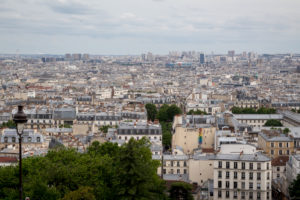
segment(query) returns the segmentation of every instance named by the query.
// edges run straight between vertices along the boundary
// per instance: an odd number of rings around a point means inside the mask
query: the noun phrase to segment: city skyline
[[[297,10],[300,2],[294,1],[238,1],[234,0],[226,1],[193,1],[147,0],[142,3],[136,0],[110,2],[106,1],[93,1],[61,0],[49,1],[27,0],[22,3],[15,1],[4,1],[1,7],[0,20],[1,27],[0,38],[1,45],[0,53],[19,54],[60,54],[78,52],[101,55],[118,55],[139,54],[149,52],[157,54],[166,54],[170,51],[176,50],[181,51],[187,51],[191,50],[202,51],[209,55],[212,51],[218,54],[233,49],[237,52],[250,51],[261,53],[299,53],[300,39],[296,36],[300,35],[300,14]]]

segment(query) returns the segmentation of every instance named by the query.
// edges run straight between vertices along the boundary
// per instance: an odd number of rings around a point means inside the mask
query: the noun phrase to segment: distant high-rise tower
[[[204,53],[200,53],[200,64],[204,64],[205,62],[205,58]]]
[[[235,55],[235,51],[234,50],[230,50],[229,52],[228,50],[228,56],[230,57],[234,57]]]

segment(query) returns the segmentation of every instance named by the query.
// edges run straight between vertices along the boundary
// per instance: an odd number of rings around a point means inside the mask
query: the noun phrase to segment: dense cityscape
[[[230,50],[225,54],[218,54],[193,51],[171,51],[166,55],[160,55],[149,52],[138,55],[94,55],[85,53],[67,53],[63,55],[49,55],[4,54],[0,55],[0,166],[0,199],[18,199],[18,189],[19,134],[15,118],[19,105],[23,105],[27,120],[23,129],[21,154],[23,162],[23,196],[32,199],[197,199],[299,199],[300,164],[300,54],[260,54],[253,52],[238,52]]]

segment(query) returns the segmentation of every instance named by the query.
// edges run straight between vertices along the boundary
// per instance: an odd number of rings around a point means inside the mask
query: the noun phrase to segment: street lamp
[[[14,115],[13,120],[15,122],[16,126],[16,130],[19,137],[19,199],[22,200],[22,164],[22,136],[24,128],[24,126],[27,121],[27,117],[25,113],[23,111],[23,106],[19,104],[17,113]]]

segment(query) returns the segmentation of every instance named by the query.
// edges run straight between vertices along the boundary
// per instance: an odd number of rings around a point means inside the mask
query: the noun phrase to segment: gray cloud
[[[262,49],[262,47],[271,49],[276,43],[284,51],[291,49],[299,52],[300,44],[298,37],[300,33],[300,14],[297,9],[300,5],[297,1],[268,0],[264,1],[254,0],[246,0],[242,3],[238,0],[219,1],[213,0],[196,1],[192,0],[149,0],[141,2],[140,0],[117,0],[113,1],[105,0],[88,0],[84,1],[76,0],[24,0],[22,4],[15,0],[3,0],[3,4],[0,9],[0,43],[6,45],[1,45],[0,52],[4,53],[18,48],[25,52],[40,51],[52,53],[54,44],[58,45],[60,49],[76,49],[79,53],[81,49],[90,48],[91,53],[106,51],[109,53],[130,52],[140,53],[140,51],[157,50],[161,53],[165,53],[174,48],[191,49],[209,51],[213,50],[226,51],[226,44],[230,50],[232,45],[238,49],[252,48]],[[61,41],[50,45],[46,43],[42,46],[29,44],[31,40],[41,40],[49,37],[55,41]],[[26,41],[16,40],[16,37],[22,38],[26,37]],[[165,44],[159,49],[158,44]],[[85,48],[84,44],[90,44]],[[124,43],[129,45],[124,47]],[[79,42],[82,46],[78,46]]]

